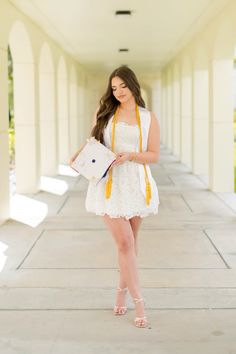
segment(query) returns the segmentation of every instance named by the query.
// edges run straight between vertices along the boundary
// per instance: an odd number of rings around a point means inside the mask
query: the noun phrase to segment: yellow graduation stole
[[[146,192],[146,204],[149,205],[151,197],[152,197],[151,188],[147,172],[146,166],[147,165],[143,164],[145,172]],[[105,195],[106,199],[110,198],[112,185],[112,167],[108,172],[108,177],[105,188]],[[115,126],[117,119],[117,114],[119,109],[118,105],[114,115],[112,123],[112,140],[111,149],[114,153],[115,133]],[[136,118],[137,120],[140,133],[139,149],[141,153],[142,151],[142,134],[141,123],[138,106],[136,103]]]

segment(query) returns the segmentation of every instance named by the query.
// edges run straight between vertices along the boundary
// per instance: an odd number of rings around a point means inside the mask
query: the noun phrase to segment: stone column
[[[208,67],[196,63],[194,72],[193,89],[193,168],[192,172],[203,177],[207,185],[208,183],[207,177],[209,172],[208,170],[209,156],[209,98],[208,75]]]
[[[167,71],[167,84],[166,88],[167,98],[167,118],[167,145],[170,150],[173,151],[173,139],[172,141],[173,135],[173,130],[172,132],[173,126],[173,110],[172,91],[172,71],[170,66]]]
[[[192,169],[192,71],[189,57],[183,59],[181,74],[181,162],[183,163],[191,169]]]
[[[17,193],[35,193],[40,189],[39,169],[40,165],[39,150],[39,135],[38,112],[39,107],[38,102],[38,91],[36,92],[38,86],[36,81],[38,76],[36,71],[37,69],[33,63],[23,62],[18,62],[13,59],[14,85],[14,101],[15,123],[15,139],[16,161],[16,189]]]
[[[214,59],[210,64],[209,96],[210,102],[209,142],[209,159],[210,163],[209,170],[209,186],[212,191],[217,192],[234,192],[234,173],[233,154],[234,148],[233,125],[233,60],[222,57],[221,59]]]
[[[180,105],[180,82],[179,69],[178,64],[175,64],[174,68],[173,77],[173,152],[178,158],[180,155]]]

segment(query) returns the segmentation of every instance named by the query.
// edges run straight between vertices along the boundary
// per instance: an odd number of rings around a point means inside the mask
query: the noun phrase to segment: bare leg
[[[136,261],[136,256],[134,242],[134,237],[131,225],[129,221],[124,218],[111,218],[107,215],[104,215],[103,218],[109,230],[110,230],[118,248],[118,256],[121,273],[125,275],[125,279],[130,293],[133,298],[140,298],[141,294]],[[140,317],[144,315],[144,306],[142,302],[136,305],[137,316]]]
[[[142,218],[138,216],[132,217],[134,218],[129,219],[130,224],[133,232],[135,248],[136,258],[138,255],[138,232],[141,224]],[[125,277],[121,270],[120,269],[120,274],[119,287],[123,289],[123,288],[127,287],[127,283],[126,282]],[[123,306],[124,302],[124,293],[118,293],[117,305],[119,306]]]

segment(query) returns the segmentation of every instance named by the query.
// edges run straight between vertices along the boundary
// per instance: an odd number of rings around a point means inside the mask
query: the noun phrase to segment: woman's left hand
[[[117,153],[117,158],[113,164],[112,163],[112,167],[116,165],[119,165],[125,162],[125,161],[129,161],[130,157],[130,153],[128,152],[121,152]]]

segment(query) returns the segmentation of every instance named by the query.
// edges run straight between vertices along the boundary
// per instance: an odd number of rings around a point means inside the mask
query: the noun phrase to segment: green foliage
[[[13,86],[13,63],[11,53],[9,47],[8,48],[8,91],[9,111],[9,127],[8,131],[9,135],[9,144],[10,164],[10,169],[13,169],[15,165],[15,137],[14,116],[14,107]]]

